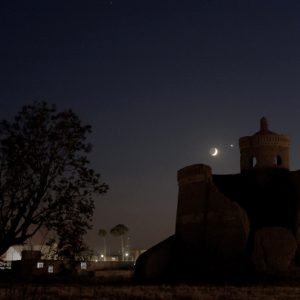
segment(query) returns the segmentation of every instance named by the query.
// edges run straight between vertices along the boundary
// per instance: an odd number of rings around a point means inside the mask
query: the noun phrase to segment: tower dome
[[[289,146],[290,142],[288,136],[276,133],[269,130],[267,120],[264,116],[260,121],[260,130],[252,136],[247,136],[239,138],[240,156],[240,165],[241,171],[256,169],[277,168],[285,169],[289,169]]]

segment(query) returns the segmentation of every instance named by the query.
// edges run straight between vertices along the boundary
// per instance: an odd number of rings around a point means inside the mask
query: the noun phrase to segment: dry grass
[[[0,300],[13,300],[17,299],[32,300],[92,300],[130,300],[175,300],[179,299],[194,300],[296,300],[300,300],[300,287],[283,285],[281,286],[246,286],[240,287],[225,285],[226,286],[193,285],[182,284],[172,285],[167,284],[157,285],[142,285],[132,284],[130,280],[131,276],[131,272],[127,271],[99,271],[97,274],[97,281],[90,285],[85,283],[67,284],[58,283],[48,284],[26,284],[22,283],[8,284],[0,284]]]
[[[105,299],[124,300],[128,299],[159,300],[173,300],[180,299],[203,300],[266,300],[264,299],[273,300],[292,300],[300,299],[300,288],[290,287],[237,287],[229,286],[219,287],[213,286],[207,287],[184,285],[178,285],[174,286],[166,285],[156,285],[152,286],[113,287],[98,287],[97,295],[99,295],[99,299]]]
[[[35,285],[23,286],[19,286],[0,288],[0,299],[11,300],[17,299],[46,300],[52,299],[59,300],[68,300],[66,299],[79,300],[97,299],[106,300],[136,300],[140,299],[147,300],[174,300],[178,299],[205,300],[292,300],[300,299],[300,288],[292,287],[235,287],[231,286],[217,287],[207,287],[183,285],[178,285],[174,286],[166,285],[140,286],[118,286],[110,285],[97,286],[61,285],[41,286]]]

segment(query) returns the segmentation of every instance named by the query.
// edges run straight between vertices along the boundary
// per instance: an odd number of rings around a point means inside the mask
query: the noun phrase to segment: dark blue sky
[[[101,227],[109,229],[120,222],[129,226],[132,247],[148,247],[172,234],[174,230],[177,199],[176,171],[192,163],[206,163],[212,166],[214,173],[235,173],[239,171],[239,153],[237,145],[239,136],[249,135],[257,131],[260,117],[266,115],[272,130],[290,135],[292,141],[291,150],[291,170],[300,168],[300,1],[258,0],[219,0],[180,0],[138,0],[39,1],[0,1],[0,106],[0,118],[10,118],[23,105],[40,99],[57,104],[60,109],[71,108],[87,123],[93,126],[92,141],[94,145],[92,165],[112,188],[105,197],[98,199],[94,222],[95,230],[89,234],[87,239],[91,246],[98,250],[96,230]],[[213,160],[208,152],[211,146],[218,146],[221,154]],[[236,147],[230,148],[232,142]]]

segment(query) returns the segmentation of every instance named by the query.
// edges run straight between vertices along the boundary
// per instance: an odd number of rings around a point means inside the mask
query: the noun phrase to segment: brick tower
[[[265,169],[272,168],[289,169],[289,143],[290,145],[289,137],[285,135],[279,134],[273,132],[268,129],[268,124],[267,120],[264,116],[260,121],[260,131],[251,136],[247,136],[239,138],[240,156],[240,165],[241,171],[244,171],[256,169]]]

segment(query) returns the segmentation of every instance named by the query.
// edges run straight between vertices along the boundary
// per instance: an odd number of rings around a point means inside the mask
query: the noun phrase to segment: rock
[[[165,279],[171,275],[173,256],[174,251],[176,248],[175,236],[174,235],[170,237],[151,248],[139,256],[136,262],[134,275],[137,280],[154,280]]]
[[[253,251],[252,260],[256,270],[264,273],[276,275],[277,274],[283,273],[288,271],[295,256],[297,247],[297,243],[295,238],[291,231],[285,228],[281,227],[267,227],[256,231],[254,239],[254,247]]]
[[[249,232],[249,223],[247,213],[237,203],[232,201],[219,192],[211,180],[211,173],[209,168],[204,165],[193,165],[180,170],[178,173],[179,191],[176,226],[176,234],[180,241],[188,260],[198,263],[201,269],[214,270],[227,270],[233,268],[233,264],[237,265],[239,260],[245,253],[246,246]]]

